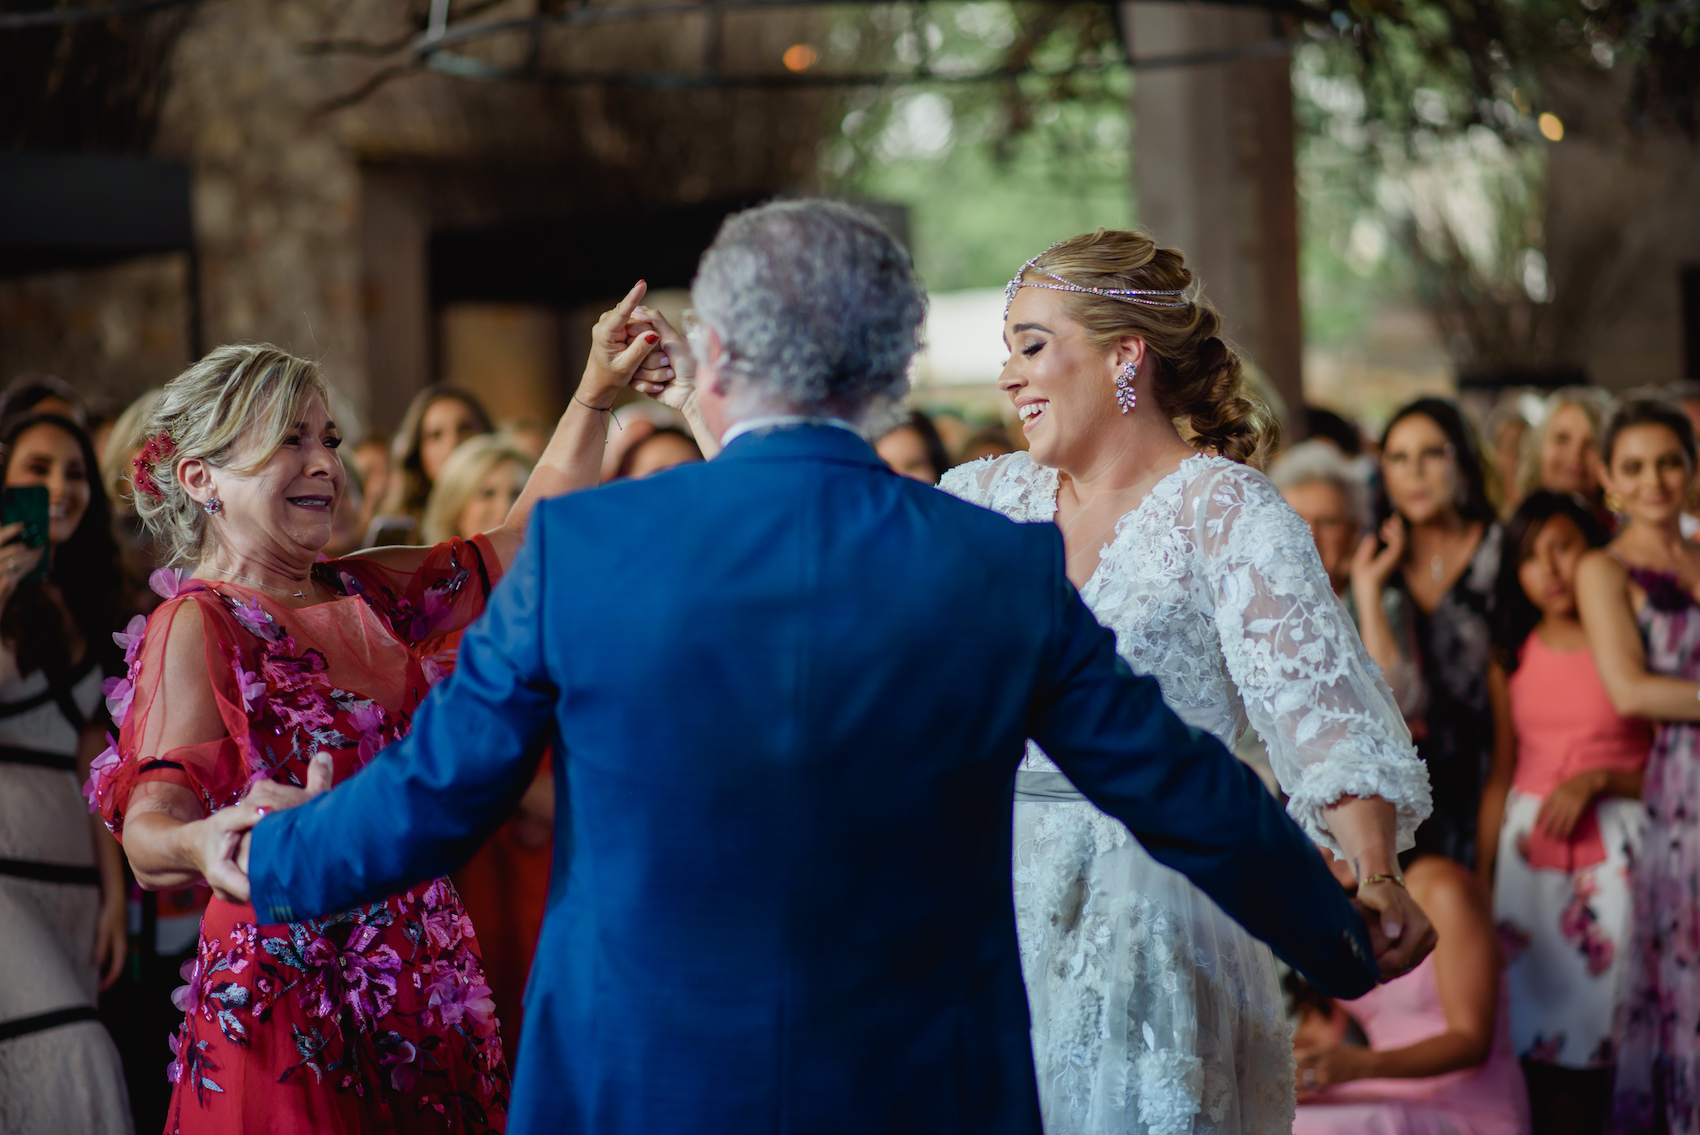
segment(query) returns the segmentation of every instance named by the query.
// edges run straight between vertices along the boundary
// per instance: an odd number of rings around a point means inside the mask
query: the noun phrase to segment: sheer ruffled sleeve
[[[126,676],[106,681],[107,706],[119,733],[93,764],[86,794],[113,834],[121,839],[124,815],[133,790],[144,781],[163,781],[189,789],[209,814],[236,801],[248,787],[249,701],[264,688],[258,677],[245,669],[228,616],[214,592],[199,589],[165,601],[145,622],[139,616],[116,638],[127,654]],[[212,699],[185,691],[181,682],[167,682],[166,654],[175,627],[178,632],[204,635],[206,671]],[[200,614],[199,630],[176,625],[186,614]]]
[[[322,562],[316,569],[347,593],[364,599],[387,624],[398,639],[423,656],[433,653],[445,639],[474,622],[483,612],[486,601],[501,572],[501,562],[489,540],[481,534],[469,540],[453,539],[418,552],[423,558],[405,566],[378,556],[357,556]]]
[[[1267,745],[1274,772],[1290,798],[1289,813],[1322,845],[1338,851],[1320,813],[1344,796],[1381,797],[1396,807],[1400,849],[1411,847],[1413,831],[1432,809],[1426,765],[1418,758],[1402,716],[1380,672],[1367,655],[1347,613],[1331,589],[1308,529],[1261,474],[1241,466],[1216,467],[1189,486],[1180,521],[1198,535],[1204,568],[1197,599],[1213,617],[1230,676],[1239,689],[1250,722]]]

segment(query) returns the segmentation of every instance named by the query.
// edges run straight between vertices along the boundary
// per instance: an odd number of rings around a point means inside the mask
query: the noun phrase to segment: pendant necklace
[[[309,598],[305,591],[297,590],[292,592],[263,583],[241,574],[223,569],[213,568],[212,570],[244,582],[252,586],[273,592],[280,595],[302,599]]]
[[[1445,574],[1445,562],[1441,555],[1436,554],[1431,557],[1430,567],[1432,580],[1437,583],[1442,582]]]

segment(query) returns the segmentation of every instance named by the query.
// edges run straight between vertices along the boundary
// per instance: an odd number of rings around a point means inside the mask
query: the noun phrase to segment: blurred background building
[[[696,258],[725,212],[778,194],[830,193],[874,204],[910,242],[934,296],[928,350],[916,373],[919,403],[995,418],[1000,285],[1027,256],[1079,230],[1139,223],[1187,252],[1268,387],[1295,417],[1309,401],[1369,422],[1415,394],[1587,381],[1618,389],[1700,375],[1700,153],[1696,148],[1694,6],[1621,0],[1354,7],[1342,0],[1271,0],[1267,3],[773,3],[744,0],[155,0],[146,3],[0,1],[0,380],[29,371],[57,374],[114,409],[220,341],[266,340],[325,361],[360,431],[393,429],[412,393],[434,380],[472,387],[503,421],[549,420],[564,406],[595,313],[641,276],[677,309]]]

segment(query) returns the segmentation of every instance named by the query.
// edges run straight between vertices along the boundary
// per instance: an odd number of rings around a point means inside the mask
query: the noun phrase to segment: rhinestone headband
[[[1037,261],[1058,245],[1053,246],[1026,262],[1005,287],[1006,302],[1003,314],[1006,320],[1017,291],[1024,287],[1089,294],[1120,299],[1126,302],[1158,307],[1175,308],[1187,306],[1190,301],[1183,298],[1185,290],[1114,289],[1089,287],[1078,285],[1038,265]],[[1051,278],[1056,283],[1026,282],[1021,278],[1030,270],[1034,270]],[[1151,297],[1176,297],[1173,301]]]

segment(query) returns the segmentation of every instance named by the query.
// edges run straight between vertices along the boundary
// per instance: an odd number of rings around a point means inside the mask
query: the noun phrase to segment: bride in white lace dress
[[[1028,264],[1011,284],[1004,336],[1012,354],[999,383],[1019,409],[1030,450],[957,468],[941,487],[1022,521],[1056,522],[1063,531],[1068,573],[1134,670],[1153,674],[1177,714],[1232,746],[1250,723],[1265,742],[1293,815],[1317,841],[1354,864],[1385,978],[1414,966],[1434,941],[1426,918],[1404,891],[1395,855],[1430,809],[1427,776],[1391,696],[1332,590],[1306,527],[1262,474],[1241,463],[1263,445],[1262,410],[1243,392],[1239,361],[1218,336],[1219,316],[1207,302],[1187,296],[1192,279],[1180,256],[1137,233],[1100,232],[1061,243]],[[1295,1112],[1293,1060],[1272,955],[1179,874],[1157,864],[1120,825],[1083,800],[1035,746],[1018,776],[1015,828],[1017,913],[1047,1135],[1289,1133]]]

